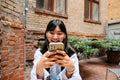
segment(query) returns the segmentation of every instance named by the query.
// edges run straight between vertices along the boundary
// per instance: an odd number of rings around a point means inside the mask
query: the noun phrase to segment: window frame
[[[44,14],[58,17],[67,18],[68,18],[67,9],[67,0],[65,0],[65,13],[63,14],[55,12],[54,11],[54,0],[50,0],[50,5],[51,3],[50,7],[50,10],[43,9],[39,8],[36,6],[36,9],[35,7],[34,9],[35,13]],[[37,6],[37,0],[36,0],[36,4]]]
[[[87,22],[97,24],[101,24],[100,19],[100,13],[99,15],[100,11],[100,0],[96,1],[98,0],[89,0],[90,2],[90,10],[89,17],[91,18],[85,18],[85,13],[84,15],[84,21]],[[92,17],[92,8],[93,10],[92,6],[93,8],[93,3],[99,4],[98,5],[98,21],[92,19],[93,15]],[[85,10],[83,11],[85,12]],[[85,4],[84,3],[84,5],[85,5]]]

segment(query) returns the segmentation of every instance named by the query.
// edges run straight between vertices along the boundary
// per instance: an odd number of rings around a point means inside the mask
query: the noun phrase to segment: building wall
[[[24,27],[21,21],[22,11],[23,7],[21,7],[22,5],[22,0],[0,0],[0,80],[24,80],[24,35],[25,37],[24,32]]]
[[[104,27],[105,27],[104,25],[107,18],[106,16],[108,15],[106,14],[107,8],[107,4],[106,6],[107,1],[105,0],[100,0],[100,14],[99,12],[100,16],[100,20],[101,24],[96,24],[92,23],[84,22],[84,0],[68,0],[68,18],[69,16],[67,26],[68,26],[68,30],[71,32],[79,32],[81,35],[89,37],[89,36],[92,37],[99,37],[105,34],[104,31]]]
[[[118,0],[108,0],[108,20],[115,20],[116,18],[116,20],[120,19],[120,9],[119,4],[120,6],[120,1]]]
[[[118,0],[107,0],[109,1],[108,4],[108,22],[107,33],[107,37],[111,38],[120,39],[120,9],[119,4],[120,6],[120,1]]]
[[[66,18],[68,19],[59,17],[48,15],[47,13],[47,15],[43,13],[44,14],[39,13],[35,13],[35,10],[34,10],[36,7],[36,0],[28,0],[28,4],[27,19],[27,29],[33,30],[37,30],[40,31],[45,29],[47,24],[51,19],[55,19],[58,18],[64,21],[67,27],[68,32],[76,32],[84,34],[82,35],[85,36],[83,35],[87,36],[88,33],[89,36],[93,36],[92,34],[96,35],[96,37],[98,33],[98,35],[102,35],[106,34],[104,32],[104,22],[106,21],[107,17],[106,18],[107,14],[107,0],[101,0],[100,9],[100,20],[101,24],[96,24],[84,22],[84,1],[82,0],[67,0],[67,8],[68,18]]]

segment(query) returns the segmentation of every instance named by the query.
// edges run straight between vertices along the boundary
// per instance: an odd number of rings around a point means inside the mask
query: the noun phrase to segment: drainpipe
[[[1,8],[1,4],[3,4],[1,3],[1,0],[0,0],[0,8]],[[1,14],[1,11],[0,11],[0,14]],[[0,9],[1,10],[1,9]]]
[[[27,0],[24,0],[24,24],[26,29],[27,27],[27,14],[28,8],[27,4],[28,4]]]
[[[23,11],[24,9],[23,13],[24,17],[23,16],[24,20],[24,27],[25,25],[24,29],[25,27],[25,32],[24,33],[25,37],[23,38],[26,38],[27,34],[27,10],[28,12],[27,4],[27,0],[24,0],[24,7]],[[26,71],[26,48],[25,43],[26,45],[25,41],[26,43],[26,39],[24,39],[24,68]]]

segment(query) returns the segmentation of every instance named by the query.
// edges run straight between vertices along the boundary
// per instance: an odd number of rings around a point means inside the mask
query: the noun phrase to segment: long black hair
[[[61,31],[65,34],[65,37],[63,41],[62,41],[64,44],[65,49],[64,49],[68,55],[69,57],[76,52],[75,51],[72,47],[69,46],[71,45],[68,45],[68,38],[66,28],[64,23],[63,22],[63,21],[57,19],[53,19],[55,20],[51,20],[48,24],[45,32],[44,39],[45,37],[45,42],[41,50],[42,54],[44,54],[48,49],[49,42],[46,36],[46,33],[49,31],[54,31],[57,26],[59,27]]]

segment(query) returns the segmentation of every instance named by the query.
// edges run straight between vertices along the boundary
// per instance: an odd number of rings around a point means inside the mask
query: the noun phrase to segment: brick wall
[[[45,13],[45,11],[41,12],[43,11],[40,12],[40,10],[36,9],[36,1],[34,0],[28,0],[28,4],[27,19],[27,28],[30,30],[38,30],[36,31],[44,30],[46,27],[48,22],[53,19],[59,19],[63,20],[67,28],[67,31],[71,33],[72,32],[77,32],[76,34],[78,33],[79,35],[79,33],[83,35],[85,38],[87,33],[88,34],[89,34],[88,36],[92,37],[93,35],[98,36],[98,37],[102,35],[102,37],[103,37],[105,33],[104,30],[104,23],[107,18],[107,0],[101,0],[100,3],[100,20],[101,24],[96,24],[85,22],[84,21],[84,1],[82,0],[68,0],[67,3],[67,12],[68,18],[64,18],[59,16],[57,16],[53,13],[55,15],[48,14],[50,13]]]
[[[33,43],[38,41],[38,39],[43,38],[43,31],[27,30],[29,31],[26,31],[26,42],[25,40],[26,46],[26,60],[27,62],[32,61],[34,57],[33,57],[36,49],[33,45]]]
[[[22,8],[19,0],[1,0],[1,5],[0,3],[1,9],[1,13],[2,15],[10,17],[15,19],[19,19]]]
[[[24,80],[24,28],[22,24],[23,24],[22,21],[23,12],[25,11],[23,11],[24,7],[23,4],[24,0],[0,0],[0,80]]]
[[[0,16],[0,41],[1,41],[0,46],[1,63],[1,80],[24,80],[24,76],[23,78],[24,74],[24,28],[21,24],[20,21],[14,20],[10,18],[6,17]]]

